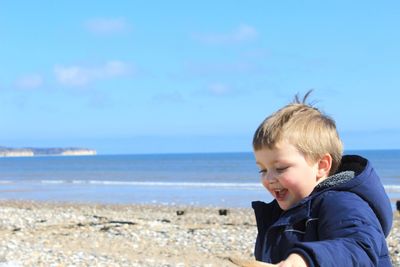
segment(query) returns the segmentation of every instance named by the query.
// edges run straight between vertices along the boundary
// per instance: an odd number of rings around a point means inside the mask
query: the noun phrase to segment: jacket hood
[[[333,176],[331,176],[316,187],[314,193],[328,190],[347,191],[353,192],[359,196],[365,201],[367,202],[376,215],[380,223],[385,236],[388,236],[392,225],[393,213],[390,201],[378,176],[368,160],[360,156],[352,155],[347,155],[342,157],[342,160],[338,170]]]

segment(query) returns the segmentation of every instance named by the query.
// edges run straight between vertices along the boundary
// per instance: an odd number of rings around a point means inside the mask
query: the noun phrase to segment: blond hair
[[[278,142],[283,141],[287,141],[294,146],[304,155],[306,159],[315,162],[323,157],[328,152],[332,158],[332,166],[330,172],[331,175],[336,172],[340,164],[343,150],[343,146],[338,134],[334,120],[310,104],[306,104],[306,100],[312,91],[308,91],[301,101],[297,94],[293,102],[280,109],[265,119],[256,130],[253,139],[253,147],[256,151],[265,148],[273,149]]]

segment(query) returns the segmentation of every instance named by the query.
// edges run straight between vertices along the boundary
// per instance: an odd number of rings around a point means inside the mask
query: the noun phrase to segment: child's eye
[[[259,172],[261,176],[262,177],[263,177],[267,174],[267,170],[265,169],[260,170]]]
[[[286,170],[288,167],[283,167],[281,168],[276,168],[276,170],[279,174],[280,173]]]

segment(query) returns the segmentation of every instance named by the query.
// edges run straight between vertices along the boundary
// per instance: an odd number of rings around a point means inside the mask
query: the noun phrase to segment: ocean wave
[[[385,190],[390,193],[400,193],[400,185],[384,185]]]
[[[92,184],[107,185],[115,185],[117,186],[121,185],[134,186],[147,186],[170,187],[200,187],[223,188],[252,188],[257,189],[261,187],[262,185],[258,183],[233,183],[223,182],[225,183],[207,182],[202,183],[196,182],[170,182],[148,181],[107,181],[95,180],[91,180],[86,183]]]
[[[64,180],[63,180],[41,180],[40,183],[45,184],[64,184],[68,182]]]
[[[128,181],[96,180],[51,180],[29,181],[20,181],[4,180],[0,181],[0,185],[5,185],[25,183],[39,183],[45,185],[60,185],[64,184],[77,185],[88,185],[111,186],[121,186],[156,187],[181,187],[204,188],[233,188],[252,189],[257,190],[263,187],[260,183],[248,183],[226,182],[173,182],[151,181]],[[390,184],[388,185],[384,185],[385,190],[389,193],[400,193],[400,184]]]
[[[40,183],[43,184],[61,184],[92,185],[117,186],[141,186],[148,187],[152,186],[163,187],[191,187],[226,188],[241,188],[258,189],[263,186],[259,183],[245,183],[223,182],[206,182],[202,183],[198,182],[171,182],[149,181],[122,181],[100,180],[41,180]]]

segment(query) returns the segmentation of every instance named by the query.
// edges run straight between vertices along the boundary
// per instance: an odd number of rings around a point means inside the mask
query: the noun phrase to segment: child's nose
[[[276,175],[272,172],[268,172],[263,175],[263,179],[267,180],[269,183],[277,181]]]

